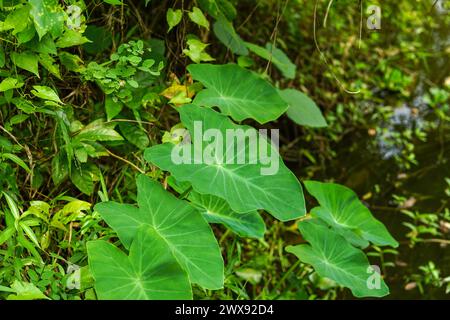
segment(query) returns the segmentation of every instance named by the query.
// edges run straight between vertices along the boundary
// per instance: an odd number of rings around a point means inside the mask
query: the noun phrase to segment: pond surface
[[[418,163],[409,170],[401,170],[392,158],[401,151],[401,147],[389,144],[389,136],[405,127],[412,128],[422,126],[431,108],[424,102],[424,96],[431,86],[444,87],[443,83],[448,79],[450,72],[448,56],[449,38],[449,28],[444,19],[448,13],[444,8],[441,1],[437,1],[432,11],[440,26],[438,30],[431,32],[423,41],[423,50],[430,53],[430,58],[424,60],[417,83],[409,101],[398,101],[396,97],[386,97],[386,103],[394,108],[393,116],[387,121],[379,126],[388,129],[372,137],[365,132],[354,132],[342,140],[336,148],[337,158],[326,165],[325,173],[316,179],[332,179],[351,188],[360,196],[367,195],[365,202],[375,216],[384,222],[389,230],[399,242],[398,255],[386,254],[386,261],[394,261],[395,267],[387,267],[385,272],[391,291],[390,299],[450,299],[450,294],[446,295],[444,289],[426,288],[422,295],[417,288],[405,290],[406,276],[421,273],[418,267],[433,261],[444,277],[450,276],[450,246],[432,242],[416,244],[413,248],[409,248],[409,241],[406,235],[410,230],[403,225],[404,221],[412,222],[393,201],[393,195],[402,195],[411,199],[413,205],[408,210],[429,213],[442,212],[443,204],[449,199],[445,194],[446,183],[444,177],[450,177],[450,131],[439,131],[430,132],[426,142],[415,141],[415,152]],[[380,193],[373,193],[375,184],[379,186]],[[368,101],[361,101],[362,106]],[[445,237],[450,240],[450,234]]]

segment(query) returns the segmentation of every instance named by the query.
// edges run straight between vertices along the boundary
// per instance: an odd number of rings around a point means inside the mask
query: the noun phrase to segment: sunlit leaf
[[[182,194],[188,192],[187,199],[193,203],[203,215],[206,220],[210,223],[215,223],[222,224],[240,236],[244,237],[263,238],[266,230],[264,221],[257,211],[253,211],[245,213],[238,213],[234,212],[225,200],[213,195],[201,194],[192,190],[189,191],[190,183],[179,183],[171,176],[169,180],[170,185],[180,193]]]
[[[144,156],[146,160],[171,173],[180,182],[186,181],[190,182],[195,190],[203,194],[211,194],[226,200],[235,212],[244,213],[263,208],[277,218],[284,221],[298,218],[305,214],[305,205],[301,186],[292,172],[284,165],[276,149],[271,145],[251,127],[236,125],[227,117],[207,108],[202,108],[195,105],[185,105],[179,109],[182,122],[191,134],[191,140],[201,139],[194,130],[194,121],[202,126],[202,132],[212,129],[217,129],[225,138],[227,129],[235,132],[239,130],[248,130],[249,136],[253,136],[252,142],[257,149],[266,148],[268,154],[250,151],[248,142],[242,148],[232,154],[233,159],[220,159],[220,154],[210,162],[200,161],[202,163],[176,163],[172,155],[175,145],[168,143],[157,145],[147,149]],[[196,145],[186,144],[180,151],[189,153],[193,156],[201,155],[206,144],[205,142]],[[253,159],[251,164],[249,160],[243,163],[239,160],[242,154],[247,159]],[[258,136],[260,140],[261,146],[256,143]],[[278,163],[276,168],[269,165]],[[238,147],[237,142],[233,147]]]

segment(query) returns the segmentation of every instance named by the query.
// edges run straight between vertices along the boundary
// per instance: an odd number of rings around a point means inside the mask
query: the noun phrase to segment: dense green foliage
[[[377,109],[379,98],[372,86],[407,98],[412,77],[389,61],[396,53],[384,52],[372,76],[366,75],[375,54],[371,51],[348,72],[338,58],[330,63],[316,45],[316,4],[303,1],[262,1],[251,11],[252,1],[207,0],[190,1],[0,0],[0,299],[113,299],[334,298],[339,287],[349,289],[355,297],[382,297],[389,294],[384,253],[394,253],[399,244],[354,191],[336,182],[325,171],[325,162],[336,157],[333,145],[343,140],[347,130],[368,129],[392,116],[392,108]],[[446,140],[444,127],[449,119],[448,91],[433,86],[426,95],[432,121],[400,132],[381,134],[383,146],[397,147],[394,165],[406,170],[417,164],[413,139],[425,140],[427,133],[438,129]],[[214,148],[200,134],[213,131],[227,137],[227,132],[247,132],[250,143],[258,141],[255,149],[245,144],[226,160],[221,155],[217,135]],[[281,143],[279,151],[258,129],[281,128]],[[203,154],[203,162],[175,163],[174,153]],[[245,24],[254,14],[265,19],[263,12],[272,12],[270,27],[256,18],[251,26]],[[314,47],[316,57],[294,51],[295,44]],[[352,60],[347,49],[336,40],[336,56]],[[400,43],[414,53],[419,46],[412,38]],[[380,36],[372,32],[362,44],[363,51]],[[402,29],[411,17],[405,14],[393,21]],[[409,68],[414,68],[421,56],[405,56]],[[300,158],[301,174],[292,163],[292,151]],[[300,21],[307,15],[310,28],[298,31]],[[272,160],[277,162],[276,172],[264,174]],[[362,111],[356,99],[373,102]],[[334,20],[339,31],[346,22],[342,17]],[[409,212],[417,224],[430,222]],[[359,79],[348,90],[346,82],[351,78]],[[315,69],[319,63],[327,69],[323,74]],[[266,285],[260,286],[262,276],[269,278]],[[386,11],[396,10],[396,5],[385,6]],[[253,160],[254,152],[263,156]],[[402,1],[397,6],[410,7]]]

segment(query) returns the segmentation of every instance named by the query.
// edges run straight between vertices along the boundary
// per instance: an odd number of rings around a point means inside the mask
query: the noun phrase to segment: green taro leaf
[[[241,38],[236,32],[233,26],[233,24],[221,16],[213,25],[213,30],[217,38],[228,48],[235,54],[240,55],[247,55],[248,51],[244,41]]]
[[[186,202],[178,199],[162,188],[160,184],[142,175],[137,178],[138,195],[137,199],[139,208],[128,204],[121,204],[113,202],[104,202],[96,205],[95,210],[99,212],[103,218],[117,233],[125,247],[129,247],[139,227],[143,225],[151,226],[155,231],[166,243],[180,264],[187,272],[191,281],[209,289],[218,289],[223,287],[223,279],[224,275],[223,262],[219,247],[210,227],[199,212]]]
[[[192,294],[188,276],[178,263],[164,240],[151,228],[143,225],[137,232],[131,245],[128,257],[115,246],[107,242],[101,240],[88,242],[87,246],[89,261],[89,266],[95,280],[95,288],[99,299],[106,300],[155,300],[178,299],[192,299]]]
[[[144,158],[165,171],[170,171],[176,180],[182,182],[186,181],[190,182],[196,191],[203,194],[211,194],[226,200],[234,212],[245,213],[260,209],[264,209],[280,220],[285,221],[295,219],[305,214],[305,205],[302,189],[300,184],[294,175],[283,163],[276,149],[265,140],[256,141],[258,133],[254,128],[235,124],[227,117],[208,108],[202,108],[195,105],[185,105],[179,109],[182,122],[191,134],[191,140],[202,139],[201,133],[197,134],[194,129],[194,122],[202,126],[201,131],[205,132],[210,129],[217,129],[225,138],[227,130],[236,133],[243,132],[254,137],[252,143],[258,150],[250,149],[250,143],[239,143],[238,139],[234,139],[234,147],[231,140],[227,147],[233,147],[235,151],[232,158],[222,161],[219,157],[212,161],[181,163],[174,162],[172,152],[177,153],[175,146],[169,142],[146,149]],[[204,143],[185,144],[177,149],[193,157],[204,152]],[[259,157],[262,148],[266,148],[267,153],[262,152]],[[236,150],[240,146],[245,148]]]
[[[245,119],[251,118],[256,120],[260,123],[265,123],[276,119],[287,110],[288,106],[286,102],[282,99],[274,87],[254,73],[239,66],[234,64],[220,65],[204,64],[188,65],[188,70],[194,79],[201,82],[207,89],[200,91],[195,98],[194,103],[203,106],[213,107],[218,106],[223,114],[230,115],[235,121],[241,121]]]
[[[65,14],[60,5],[58,0],[30,0],[28,1],[31,6],[30,14],[34,22],[36,30],[38,34],[40,40],[48,31],[55,37],[60,36],[62,33],[64,25],[64,16]]]
[[[282,72],[283,76],[289,79],[294,79],[296,72],[296,65],[292,63],[287,55],[281,50],[275,47],[270,43],[266,43],[266,48],[247,42],[245,43],[248,49],[249,49],[257,55],[261,57],[266,60],[270,61]]]
[[[296,123],[300,125],[312,127],[326,127],[327,125],[326,121],[323,116],[319,108],[314,101],[300,91],[293,89],[286,89],[280,91],[280,95],[289,106],[287,112],[287,116]]]
[[[12,52],[11,55],[11,59],[14,64],[18,67],[22,69],[26,70],[34,74],[39,77],[38,66],[38,56],[35,54],[27,52],[18,53],[16,52]]]
[[[216,196],[203,194],[190,190],[187,199],[193,203],[203,215],[204,218],[210,223],[222,224],[237,234],[242,237],[248,237],[262,239],[264,236],[266,229],[264,221],[257,211],[253,211],[245,213],[237,213],[233,211],[226,201]],[[187,191],[190,186],[188,183],[179,183],[171,176],[169,179],[169,184],[178,192],[182,194]]]
[[[330,183],[324,183],[313,181],[306,181],[305,186],[309,193],[315,197],[319,203],[320,207],[312,208],[311,214],[324,221],[353,244],[363,247],[367,247],[370,242],[376,245],[389,245],[393,247],[397,247],[398,243],[390,234],[382,223],[378,220],[374,218],[368,208],[364,206],[353,191],[346,187],[341,185]]]
[[[286,251],[294,254],[304,263],[311,264],[319,275],[330,279],[345,287],[350,288],[354,296],[359,297],[382,297],[389,294],[388,288],[379,274],[374,274],[374,270],[370,265],[368,260],[363,251],[352,246],[344,238],[327,227],[320,224],[313,220],[299,222],[299,228],[303,236],[310,244],[303,244],[295,246],[287,246]]]
[[[191,201],[197,206],[204,217],[209,223],[215,223],[222,224],[237,234],[242,237],[248,237],[262,239],[264,236],[266,230],[264,221],[257,211],[253,211],[245,213],[237,213],[233,211],[226,201],[218,197],[211,195],[203,195],[193,191],[188,198]]]

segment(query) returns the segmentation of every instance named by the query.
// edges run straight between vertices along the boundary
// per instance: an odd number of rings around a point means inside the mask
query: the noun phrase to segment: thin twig
[[[126,159],[119,156],[115,154],[108,150],[106,150],[108,154],[128,164],[138,171],[143,174],[145,174],[145,171],[141,169],[131,162]]]

